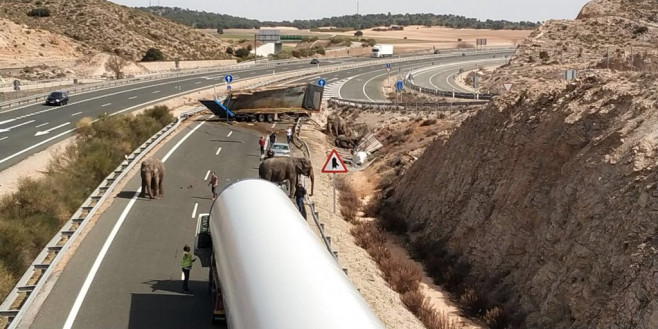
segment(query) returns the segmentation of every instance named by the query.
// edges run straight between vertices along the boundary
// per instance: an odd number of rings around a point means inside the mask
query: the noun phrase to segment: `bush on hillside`
[[[241,58],[245,58],[249,56],[250,55],[250,51],[246,48],[240,48],[234,51],[234,55]]]
[[[142,61],[146,62],[151,61],[160,61],[164,60],[164,56],[162,52],[159,49],[155,48],[149,48],[146,53],[142,59]]]
[[[36,8],[27,13],[28,16],[33,17],[49,17],[50,15],[50,11],[48,8],[42,7],[40,8]]]

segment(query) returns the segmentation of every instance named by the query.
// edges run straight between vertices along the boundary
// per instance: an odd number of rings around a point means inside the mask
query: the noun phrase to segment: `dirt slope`
[[[497,71],[490,84],[497,84],[503,79],[515,78],[512,91],[498,98],[485,110],[466,120],[445,144],[437,143],[430,146],[387,195],[383,201],[388,216],[396,216],[406,223],[415,238],[445,249],[455,256],[449,260],[469,278],[465,281],[484,290],[489,299],[504,306],[520,328],[658,328],[658,177],[656,173],[658,137],[658,86],[656,82],[656,61],[655,45],[658,40],[658,4],[652,0],[597,0],[587,5],[576,21],[555,21],[546,23],[529,37],[508,66]],[[581,69],[578,80],[567,82],[563,79],[565,68]],[[610,62],[605,61],[606,48],[610,51]]]
[[[46,30],[59,36],[58,41],[65,43],[77,44],[76,51],[89,55],[98,52],[112,53],[138,60],[142,58],[147,49],[154,47],[160,49],[166,58],[172,60],[178,58],[182,60],[213,59],[226,58],[226,43],[218,39],[190,28],[154,15],[103,0],[64,0],[30,1],[0,0],[0,16],[34,29]],[[50,17],[31,17],[26,14],[34,8],[46,7],[50,12]],[[35,52],[26,55],[38,56]],[[0,35],[7,33],[0,30]],[[49,43],[44,48],[52,47]]]

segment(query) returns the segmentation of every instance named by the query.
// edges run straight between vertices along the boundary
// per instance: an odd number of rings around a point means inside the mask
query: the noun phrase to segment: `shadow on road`
[[[137,191],[120,191],[116,196],[116,198],[131,199],[133,198],[136,192]]]
[[[237,143],[241,144],[245,143],[243,141],[235,140],[225,140],[215,139],[211,139],[212,142],[216,142],[229,143]]]
[[[128,328],[132,329],[145,328],[173,329],[184,328],[223,328],[211,325],[211,300],[208,290],[208,282],[202,281],[189,281],[189,286],[193,294],[182,294],[182,282],[178,280],[152,280],[143,283],[151,286],[153,294],[132,294],[129,324]]]

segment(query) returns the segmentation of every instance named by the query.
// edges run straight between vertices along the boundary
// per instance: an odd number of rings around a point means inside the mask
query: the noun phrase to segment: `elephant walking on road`
[[[142,188],[141,197],[146,197],[147,194],[151,200],[163,196],[163,181],[165,169],[163,162],[154,157],[152,157],[145,160],[141,163],[141,172]]]
[[[294,189],[297,185],[299,174],[309,177],[311,181],[311,191],[309,195],[313,196],[314,178],[313,168],[311,161],[302,157],[274,157],[272,158],[266,159],[259,165],[259,177],[266,180],[280,184],[286,181],[290,197],[292,198],[294,194]]]

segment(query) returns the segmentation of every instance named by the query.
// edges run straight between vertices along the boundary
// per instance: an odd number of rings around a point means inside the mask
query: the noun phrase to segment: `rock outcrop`
[[[469,267],[470,282],[487,282],[483,287],[488,296],[522,319],[520,326],[527,328],[658,328],[658,154],[658,92],[655,45],[658,40],[658,27],[654,26],[658,3],[652,0],[621,1],[603,0],[587,4],[576,21],[546,22],[521,46],[509,65],[497,71],[489,83],[493,85],[512,76],[517,77],[512,91],[497,98],[484,110],[466,120],[445,144],[440,142],[430,146],[386,196],[382,208],[390,215],[404,219],[414,238],[443,245]],[[582,69],[576,80],[564,81],[565,68]],[[610,52],[609,63],[604,56],[606,47]]]

